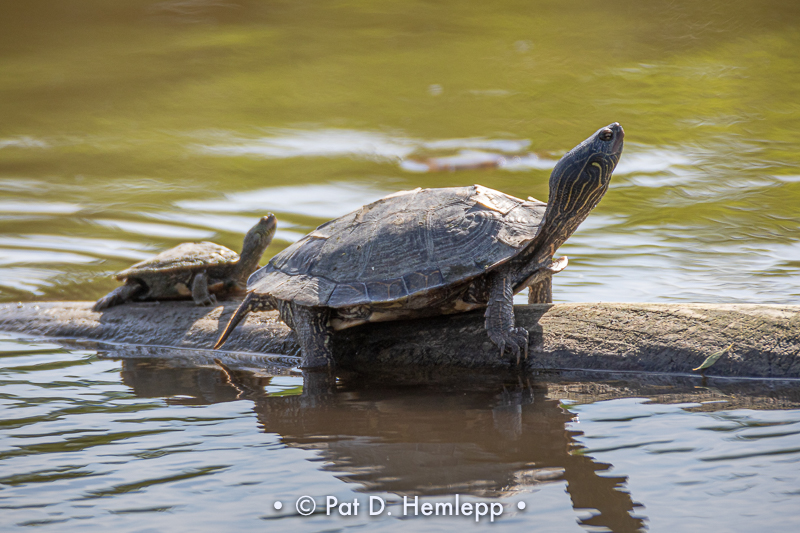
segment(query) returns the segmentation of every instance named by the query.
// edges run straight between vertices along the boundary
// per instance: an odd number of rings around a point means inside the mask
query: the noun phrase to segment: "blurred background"
[[[275,212],[280,228],[262,263],[317,225],[398,189],[482,184],[516,196],[547,199],[549,171],[561,155],[602,126],[618,120],[626,130],[625,151],[606,197],[560,252],[570,257],[570,267],[554,280],[554,301],[675,301],[800,303],[800,61],[800,3],[768,0],[583,1],[306,1],[300,0],[28,1],[0,5],[0,301],[97,298],[118,284],[109,275],[184,240],[212,240],[239,251],[244,233],[266,212]]]

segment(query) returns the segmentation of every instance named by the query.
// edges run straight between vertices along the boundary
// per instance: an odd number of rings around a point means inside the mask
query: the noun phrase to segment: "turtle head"
[[[274,236],[277,226],[277,220],[274,214],[270,214],[261,218],[258,223],[249,230],[245,237],[240,257],[234,277],[239,280],[244,284],[251,273],[255,271],[264,252],[271,242]]]
[[[607,190],[612,173],[618,163],[623,147],[624,130],[619,123],[614,123],[600,129],[562,157],[553,170],[550,178],[548,203],[543,223],[540,229],[537,258],[543,261],[551,258],[560,245],[566,241],[599,202]]]

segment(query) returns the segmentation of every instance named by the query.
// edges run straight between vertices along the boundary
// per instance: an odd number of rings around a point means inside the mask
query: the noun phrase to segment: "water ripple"
[[[270,129],[267,136],[253,138],[225,132],[214,132],[213,137],[223,142],[215,144],[198,144],[193,147],[202,153],[221,156],[245,156],[270,158],[321,157],[336,157],[349,156],[377,160],[403,160],[418,151],[492,150],[507,153],[520,152],[530,145],[530,141],[525,139],[499,139],[477,138],[423,140],[380,132],[342,129],[318,129],[310,130]]]
[[[231,213],[246,212],[270,211],[310,216],[323,220],[337,217],[359,208],[363,205],[379,199],[393,191],[378,188],[370,184],[341,182],[341,183],[275,187],[251,191],[225,194],[224,199],[177,202],[176,207],[186,210],[204,212],[227,212]]]

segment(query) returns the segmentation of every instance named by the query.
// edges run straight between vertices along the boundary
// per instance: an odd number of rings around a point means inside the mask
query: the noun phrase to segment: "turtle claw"
[[[523,328],[514,328],[509,332],[509,336],[512,340],[511,345],[512,353],[516,358],[516,364],[519,365],[521,357],[524,352],[524,358],[527,359],[528,353],[529,336],[527,330]]]
[[[504,354],[506,344],[504,340],[500,340],[497,344],[498,344],[500,354],[500,358],[502,358]]]
[[[196,305],[200,306],[204,306],[215,305],[218,303],[216,296],[212,294],[209,294],[208,297],[199,301],[196,301]]]
[[[519,365],[522,358],[527,359],[529,352],[529,332],[524,328],[516,327],[510,329],[495,337],[490,337],[493,342],[497,345],[500,351],[500,357],[502,358],[507,347],[511,350],[512,355],[516,357],[516,364]]]

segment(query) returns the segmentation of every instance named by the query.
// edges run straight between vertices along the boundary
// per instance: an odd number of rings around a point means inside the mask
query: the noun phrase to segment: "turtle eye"
[[[600,132],[599,136],[600,140],[605,141],[610,141],[613,137],[613,133],[611,129],[609,128],[603,128]]]

